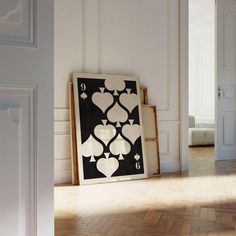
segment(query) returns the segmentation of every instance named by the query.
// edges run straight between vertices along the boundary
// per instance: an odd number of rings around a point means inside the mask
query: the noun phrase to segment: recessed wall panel
[[[141,81],[148,87],[149,97],[149,102],[156,105],[160,113],[159,117],[161,120],[178,119],[178,100],[174,98],[178,91],[178,19],[178,1],[174,0],[170,2],[165,0],[158,1],[154,0],[142,1],[144,0],[102,0],[98,1],[90,0],[85,0],[84,28],[86,33],[85,50],[85,61],[84,68],[88,71],[96,71],[100,73],[122,74],[139,76]],[[91,48],[94,49],[91,54]]]

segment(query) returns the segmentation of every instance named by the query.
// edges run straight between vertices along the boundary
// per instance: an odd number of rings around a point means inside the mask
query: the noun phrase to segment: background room
[[[190,0],[189,3],[189,147],[190,145],[189,153],[191,162],[202,162],[202,167],[204,170],[204,165],[209,162],[214,162],[215,158],[214,154],[215,134],[215,60],[215,0]]]

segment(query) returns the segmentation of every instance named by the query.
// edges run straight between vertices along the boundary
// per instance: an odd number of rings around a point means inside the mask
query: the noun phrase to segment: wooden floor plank
[[[188,175],[164,175],[161,177],[141,180],[84,186],[61,186],[55,187],[55,236],[110,236],[114,235],[143,236],[147,235],[154,236],[171,236],[178,235],[185,236],[189,235],[214,236],[236,236],[236,161],[214,161],[214,149],[210,147],[204,148],[190,148],[190,170]]]

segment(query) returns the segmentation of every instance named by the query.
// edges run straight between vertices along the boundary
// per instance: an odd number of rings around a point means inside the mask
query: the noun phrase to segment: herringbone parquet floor
[[[189,176],[171,175],[167,175],[157,178],[108,184],[102,184],[90,186],[63,186],[55,188],[55,228],[56,236],[110,236],[115,235],[120,236],[124,235],[131,236],[143,236],[148,235],[153,236],[184,235],[205,235],[214,236],[218,235],[231,236],[236,236],[236,161],[214,162],[213,154],[214,148],[195,148],[190,150],[191,159]]]

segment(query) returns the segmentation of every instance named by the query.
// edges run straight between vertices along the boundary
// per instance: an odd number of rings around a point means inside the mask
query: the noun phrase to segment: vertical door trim
[[[188,148],[188,71],[189,67],[188,56],[188,30],[188,23],[189,19],[188,14],[188,7],[189,3],[188,0],[179,0],[180,7],[179,28],[179,33],[180,31],[179,37],[180,43],[179,47],[180,53],[179,51],[180,58],[179,62],[180,74],[179,76],[180,80],[180,117],[180,164],[182,172],[188,171],[189,167]]]

